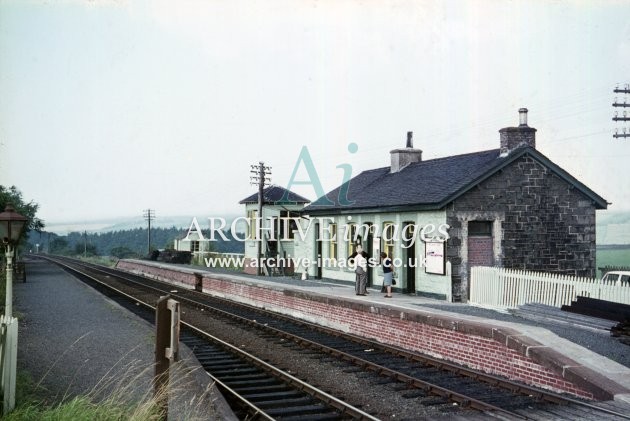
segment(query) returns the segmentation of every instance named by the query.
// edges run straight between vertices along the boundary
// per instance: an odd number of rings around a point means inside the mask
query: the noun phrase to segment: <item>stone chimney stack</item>
[[[519,109],[519,127],[507,127],[499,130],[500,136],[500,156],[503,157],[507,156],[512,151],[523,146],[529,146],[535,149],[535,134],[537,130],[528,126],[527,121],[527,115],[528,111],[526,107]]]
[[[407,134],[407,139],[406,148],[402,149],[395,149],[390,151],[391,159],[391,166],[390,173],[395,173],[401,171],[407,166],[413,163],[420,162],[422,159],[422,150],[416,149],[413,148],[413,132],[409,131]]]

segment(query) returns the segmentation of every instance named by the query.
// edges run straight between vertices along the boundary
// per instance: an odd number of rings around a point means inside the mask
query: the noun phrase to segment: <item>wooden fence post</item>
[[[195,279],[195,291],[202,292],[203,290],[203,275],[200,273],[196,272],[194,273]]]
[[[14,409],[15,405],[16,372],[17,354],[18,330],[18,322],[17,318],[3,316],[0,316],[1,334],[0,344],[1,348],[0,355],[1,366],[2,398],[2,414],[6,415]]]
[[[154,398],[158,405],[162,420],[166,421],[168,417],[169,383],[169,374],[170,361],[178,359],[179,329],[179,303],[168,296],[159,297],[156,307],[156,334],[155,357],[154,390]]]

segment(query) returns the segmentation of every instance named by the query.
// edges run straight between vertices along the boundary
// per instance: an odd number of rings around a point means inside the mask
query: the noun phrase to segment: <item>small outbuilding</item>
[[[258,193],[252,194],[238,203],[245,205],[249,232],[245,235],[244,250],[245,257],[244,266],[244,272],[251,274],[263,273],[270,275],[289,275],[293,273],[294,267],[291,258],[295,255],[294,246],[294,233],[300,212],[310,200],[282,187],[273,185],[264,189],[262,197],[262,214],[259,219],[259,206]],[[257,230],[257,222],[262,230]]]

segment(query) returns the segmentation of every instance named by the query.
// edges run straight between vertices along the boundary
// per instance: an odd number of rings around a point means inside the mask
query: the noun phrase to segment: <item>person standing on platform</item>
[[[369,295],[366,289],[367,281],[367,267],[369,255],[363,250],[361,245],[357,245],[356,250],[348,259],[354,259],[354,264],[356,265],[355,272],[356,276],[355,281],[355,293],[362,296]]]
[[[386,293],[385,298],[392,298],[391,290],[393,281],[393,274],[392,261],[384,251],[380,255],[382,259],[383,273],[383,285],[386,289]]]

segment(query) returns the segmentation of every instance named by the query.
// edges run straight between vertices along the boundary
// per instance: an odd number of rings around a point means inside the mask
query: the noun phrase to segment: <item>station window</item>
[[[192,240],[190,246],[190,251],[193,252],[199,252],[200,248],[200,241],[196,241]]]
[[[416,235],[416,226],[417,226],[415,222],[404,222],[403,227],[401,231],[400,236],[404,248],[410,247],[414,240]]]
[[[383,253],[384,251],[391,260],[394,256],[395,232],[394,233],[395,228],[394,224],[390,222],[386,222],[383,226]]]
[[[354,253],[356,249],[356,242],[357,231],[356,224],[349,224],[347,225],[346,226],[346,231],[347,251],[348,255],[350,255]]]
[[[468,221],[468,236],[492,236],[492,221]]]
[[[297,230],[297,225],[295,220],[291,219],[291,215],[289,211],[280,211],[279,229],[275,232],[279,232],[278,239],[294,239],[294,230]],[[286,235],[285,233],[285,229],[287,230]]]
[[[268,217],[268,222],[269,226],[265,227],[273,231],[266,230],[268,231],[262,231],[262,235],[267,238],[267,241],[272,241],[281,239],[282,237],[281,235],[282,223],[281,219],[277,216]],[[272,234],[274,239],[275,240],[271,240]]]
[[[333,223],[332,222],[329,226],[329,233],[330,237],[329,244],[329,257],[332,258],[336,259],[338,257],[337,254],[338,243],[337,242],[337,224]]]
[[[250,240],[254,241],[257,239],[256,220],[257,214],[257,210],[249,210],[247,216],[250,225],[249,228],[249,234]]]

